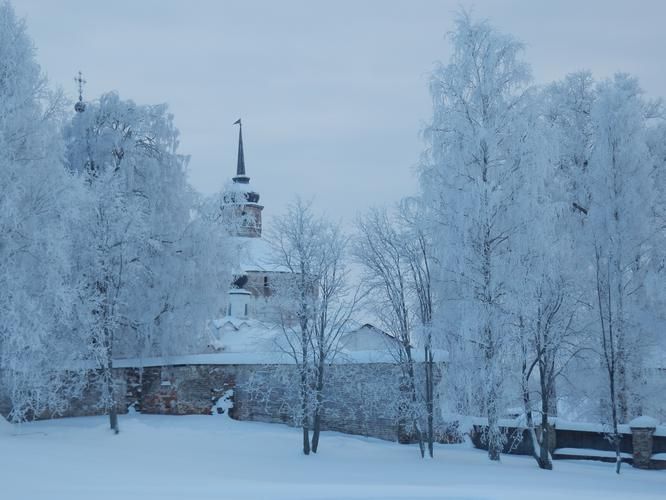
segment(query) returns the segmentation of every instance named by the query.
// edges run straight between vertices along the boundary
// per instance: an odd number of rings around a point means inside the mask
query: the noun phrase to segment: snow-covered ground
[[[0,425],[0,498],[4,500],[91,500],[176,499],[191,500],[224,499],[409,499],[587,499],[591,498],[618,499],[666,498],[666,471],[642,471],[626,466],[618,477],[611,464],[581,461],[557,461],[553,472],[538,470],[531,458],[503,456],[501,464],[489,463],[485,454],[466,445],[444,445],[436,447],[436,460],[420,460],[416,447],[333,433],[324,433],[319,455],[308,457],[299,454],[299,431],[281,425],[231,421],[224,416],[152,416],[136,415],[121,417],[121,432],[117,437],[106,430],[106,419],[99,417],[75,418],[29,423],[16,430]]]

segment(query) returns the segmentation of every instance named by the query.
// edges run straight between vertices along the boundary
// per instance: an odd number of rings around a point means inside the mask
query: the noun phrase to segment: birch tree
[[[576,276],[577,257],[575,247],[580,226],[577,218],[576,201],[588,200],[584,182],[575,178],[584,172],[584,159],[588,151],[585,141],[572,136],[571,126],[581,126],[585,118],[578,115],[587,80],[583,74],[580,78],[572,78],[561,86],[556,85],[535,96],[526,115],[531,133],[526,143],[524,164],[529,172],[515,200],[524,215],[520,231],[514,240],[512,263],[516,270],[510,282],[516,329],[521,349],[521,387],[526,416],[526,421],[532,440],[535,457],[540,468],[553,469],[549,451],[550,433],[549,418],[557,415],[556,382],[574,357],[578,356],[583,348],[579,323],[585,291],[584,282]],[[534,378],[537,382],[536,394],[541,403],[538,408],[532,405],[533,394],[530,383]],[[540,413],[539,437],[535,434],[534,410]],[[571,95],[576,105],[571,106]]]
[[[432,240],[425,221],[425,212],[422,199],[417,198],[406,198],[401,201],[398,214],[401,230],[401,238],[409,270],[409,277],[408,282],[411,289],[413,299],[420,330],[420,338],[424,352],[425,386],[426,440],[430,458],[434,456],[435,372],[434,343],[441,341],[433,330],[433,307],[434,303],[433,268],[436,263],[433,256]]]
[[[397,340],[398,349],[393,353],[403,372],[402,392],[406,393],[407,400],[404,405],[400,418],[408,422],[416,436],[422,457],[426,454],[420,419],[422,414],[417,389],[414,356],[414,326],[415,316],[412,299],[413,288],[410,287],[410,272],[425,272],[418,256],[410,255],[416,259],[411,261],[409,252],[420,252],[418,241],[405,245],[405,235],[401,233],[385,209],[372,209],[357,221],[358,233],[354,248],[354,255],[364,269],[363,280],[367,289],[376,291],[369,298],[383,328]],[[425,291],[422,299],[426,300]],[[427,322],[427,315],[422,318]],[[424,280],[428,278],[422,274]]]
[[[10,4],[5,2],[0,5],[0,383],[9,393],[12,407],[10,419],[18,421],[46,414],[58,414],[65,409],[70,398],[76,396],[83,384],[80,345],[86,343],[71,326],[75,314],[76,278],[70,257],[74,250],[68,240],[68,232],[78,224],[75,208],[80,192],[76,182],[65,173],[60,164],[63,147],[59,132],[64,101],[61,93],[49,91],[47,82],[35,60],[35,50],[27,33],[25,23],[17,18]]]
[[[185,289],[181,280],[188,269],[186,248],[187,228],[190,223],[192,198],[185,180],[186,158],[177,153],[178,133],[165,105],[140,106],[131,101],[121,101],[115,92],[103,95],[97,102],[88,103],[84,111],[78,112],[65,132],[67,142],[66,161],[68,169],[78,175],[87,186],[88,204],[83,206],[88,240],[82,242],[77,264],[88,281],[81,300],[87,304],[89,314],[83,327],[92,331],[91,354],[101,370],[102,405],[109,414],[111,429],[118,431],[116,396],[113,389],[113,358],[122,355],[140,355],[162,349],[179,334],[186,339],[190,330],[203,322],[187,306],[194,287]]]
[[[441,263],[441,298],[454,313],[443,314],[443,326],[462,342],[474,344],[481,352],[480,360],[481,380],[477,379],[477,393],[482,396],[479,406],[488,420],[487,438],[490,460],[498,460],[503,443],[499,420],[503,398],[504,363],[507,339],[510,333],[507,318],[507,280],[511,271],[508,263],[513,240],[524,218],[513,202],[522,186],[524,142],[529,130],[523,116],[530,92],[530,68],[519,58],[524,46],[511,37],[498,32],[486,22],[474,22],[467,13],[457,16],[455,30],[450,35],[453,51],[448,65],[439,65],[433,73],[430,86],[433,103],[433,119],[425,134],[428,145],[421,180],[424,197],[433,209],[431,215],[438,259]]]
[[[617,74],[611,79],[600,82],[591,114],[595,142],[590,164],[589,183],[592,193],[589,214],[592,233],[591,242],[594,259],[594,287],[599,326],[600,349],[602,364],[607,374],[609,410],[617,454],[617,473],[620,469],[619,438],[618,423],[641,413],[640,386],[642,352],[646,337],[655,324],[645,325],[645,284],[658,257],[655,244],[654,184],[646,139],[646,121],[650,108],[644,100],[637,80],[624,74]]]
[[[322,413],[325,409],[325,397],[328,366],[332,363],[339,349],[339,341],[346,328],[358,301],[358,294],[349,288],[347,281],[346,253],[347,239],[342,233],[339,227],[325,218],[316,216],[311,205],[297,198],[288,208],[286,213],[275,220],[269,238],[276,255],[274,262],[288,273],[273,281],[272,291],[281,317],[280,323],[284,334],[282,348],[296,364],[299,377],[300,421],[303,433],[303,454],[318,452],[320,438]]]

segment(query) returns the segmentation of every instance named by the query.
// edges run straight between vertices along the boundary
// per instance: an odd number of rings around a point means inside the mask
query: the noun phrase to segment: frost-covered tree
[[[316,286],[312,310],[313,314],[313,351],[316,377],[314,387],[313,433],[311,446],[313,452],[317,453],[320,435],[322,414],[325,409],[325,386],[328,382],[328,367],[333,361],[339,349],[340,338],[346,331],[358,303],[359,296],[358,289],[354,290],[348,284],[347,248],[348,238],[342,234],[340,226],[322,220],[323,231],[318,237],[322,240],[321,252],[316,265]]]
[[[59,131],[63,100],[60,93],[50,91],[35,59],[34,47],[26,32],[25,23],[17,18],[11,6],[3,1],[0,5],[0,386],[9,396],[12,409],[10,419],[18,421],[48,413],[57,414],[65,408],[68,399],[80,390],[80,345],[85,342],[71,326],[75,313],[76,279],[70,257],[74,250],[68,238],[69,231],[78,224],[75,209],[79,193],[77,183],[67,175],[60,165],[62,146]]]
[[[425,250],[426,240],[409,240],[415,236],[414,232],[401,230],[397,221],[393,219],[385,209],[372,209],[357,220],[358,233],[354,247],[354,254],[363,271],[363,281],[368,290],[368,299],[382,326],[398,342],[387,344],[402,370],[401,386],[408,399],[404,402],[400,417],[404,427],[413,429],[420,448],[421,456],[425,456],[425,450],[421,420],[422,413],[417,388],[414,357],[415,337],[415,320],[420,319],[422,330],[429,329],[428,293],[429,279],[421,252]],[[420,293],[415,298],[415,280],[421,280],[417,287]]]
[[[514,319],[516,338],[519,344],[520,384],[527,425],[531,434],[535,457],[540,468],[552,469],[552,462],[549,452],[549,417],[557,417],[557,399],[556,382],[569,364],[583,349],[580,328],[581,298],[586,291],[577,274],[576,236],[580,226],[572,200],[588,199],[579,192],[585,192],[583,183],[572,178],[572,172],[581,176],[587,145],[571,136],[571,126],[582,126],[582,117],[577,115],[581,83],[587,80],[583,77],[572,78],[564,85],[555,85],[536,95],[526,113],[531,132],[526,141],[523,162],[529,174],[525,175],[523,186],[515,196],[514,202],[523,214],[520,229],[514,238],[510,261],[515,271],[509,279],[511,308]],[[534,411],[541,414],[538,437],[535,432]],[[576,97],[576,106],[570,106],[572,92]],[[541,403],[537,406],[533,403],[535,394]]]
[[[103,405],[110,414],[112,428],[117,431],[116,404],[113,388],[112,366],[114,356],[139,356],[155,353],[183,352],[193,347],[189,341],[203,335],[205,323],[216,311],[210,305],[219,301],[218,287],[226,282],[217,269],[225,269],[224,261],[219,262],[219,239],[210,236],[215,234],[224,235],[201,214],[193,220],[194,195],[186,182],[186,158],[178,153],[178,132],[165,105],[145,106],[122,100],[114,93],[108,93],[76,114],[66,132],[67,145],[66,160],[68,168],[79,175],[88,188],[87,204],[81,209],[87,214],[77,264],[88,281],[81,299],[88,304],[89,313],[84,326],[94,333],[90,347],[102,373]],[[197,280],[203,278],[203,291]]]
[[[588,182],[591,192],[589,215],[591,253],[594,257],[594,288],[598,318],[602,364],[608,376],[608,399],[613,432],[618,450],[617,472],[620,468],[618,423],[643,412],[640,389],[643,370],[644,348],[651,344],[650,337],[657,326],[649,309],[650,299],[646,294],[646,284],[659,261],[660,248],[656,245],[656,234],[654,173],[647,143],[647,117],[652,108],[646,104],[637,80],[624,74],[618,74],[611,79],[600,82],[596,89],[596,98],[591,110],[591,118],[594,134],[594,149],[590,162]]]
[[[433,306],[435,301],[433,282],[433,268],[436,263],[433,254],[432,237],[428,230],[423,203],[419,198],[405,198],[400,203],[398,215],[400,234],[409,271],[408,278],[408,283],[418,324],[418,336],[424,352],[425,383],[424,390],[426,422],[426,438],[430,458],[434,457],[434,423],[435,399],[435,361],[434,350],[441,340],[439,335],[433,329]]]
[[[159,350],[164,353],[171,354],[187,352],[198,352],[210,342],[210,335],[208,329],[210,319],[218,315],[232,279],[232,270],[238,259],[238,253],[233,245],[228,223],[225,219],[220,217],[220,205],[218,196],[204,197],[192,192],[191,217],[174,246],[173,252],[177,257],[175,265],[167,271],[174,283],[168,286],[172,293],[173,305],[169,314],[172,322],[169,329],[160,333]]]
[[[601,386],[607,403],[602,418],[613,425],[612,437],[618,442],[617,423],[641,412],[644,401],[643,391],[646,386],[642,361],[649,350],[656,348],[654,335],[659,329],[659,300],[663,293],[653,286],[659,279],[661,257],[659,224],[660,188],[656,176],[660,165],[659,127],[651,127],[649,122],[660,116],[660,105],[643,100],[637,81],[624,74],[596,85],[589,73],[576,73],[548,87],[544,95],[544,119],[548,128],[548,143],[541,149],[554,151],[554,167],[546,195],[551,202],[548,207],[556,209],[554,221],[560,221],[549,253],[556,252],[551,268],[569,277],[567,281],[578,299],[578,313],[589,326],[596,315],[598,328],[579,333],[570,343],[599,352],[604,382]],[[586,357],[586,364],[597,365]],[[587,373],[595,372],[588,366]]]
[[[504,441],[498,422],[504,399],[503,387],[507,345],[511,330],[509,318],[508,281],[513,271],[510,264],[513,243],[525,217],[515,200],[523,185],[525,140],[529,132],[524,110],[530,103],[530,68],[519,58],[524,46],[511,37],[498,32],[486,22],[475,22],[464,12],[456,20],[456,28],[450,36],[453,52],[448,64],[437,67],[433,73],[430,87],[433,101],[433,119],[425,134],[428,145],[421,180],[425,203],[429,206],[435,249],[440,263],[438,320],[442,328],[465,355],[464,363],[469,372],[468,384],[472,383],[478,410],[488,418],[489,458],[497,461]]]
[[[572,214],[569,228],[566,232],[573,237],[577,246],[581,244],[583,229],[586,219],[582,216],[586,215],[590,201],[590,189],[587,179],[590,158],[593,150],[594,134],[591,112],[595,97],[595,83],[590,73],[584,71],[567,75],[563,80],[549,85],[540,96],[546,136],[543,145],[552,157],[550,161],[552,168],[548,197],[555,203],[568,205]]]
[[[303,432],[303,452],[307,455],[318,450],[321,427],[321,414],[324,409],[328,367],[333,361],[339,349],[339,341],[347,326],[356,306],[358,295],[349,289],[347,282],[346,250],[347,240],[339,226],[326,219],[315,214],[311,205],[297,198],[282,216],[276,218],[268,238],[275,253],[275,264],[287,272],[280,278],[274,279],[272,287],[273,301],[279,311],[281,328],[284,334],[279,344],[282,349],[294,362],[297,367],[300,405],[299,410],[300,422]]]
[[[535,149],[538,154],[535,175],[530,177],[529,189],[536,192],[528,196],[541,198],[540,204],[532,207],[535,230],[527,234],[527,246],[538,250],[539,268],[545,271],[546,282],[539,284],[527,270],[519,273],[538,287],[523,286],[525,290],[540,290],[545,285],[547,289],[558,293],[545,295],[553,298],[560,297],[562,302],[557,315],[573,318],[567,332],[561,331],[550,334],[548,345],[562,345],[554,354],[560,355],[561,368],[549,373],[558,373],[557,379],[562,386],[562,391],[556,391],[554,379],[552,394],[546,394],[549,404],[549,415],[555,416],[559,402],[563,402],[569,411],[586,412],[586,402],[598,388],[598,364],[591,353],[595,338],[588,326],[594,321],[591,308],[592,302],[591,271],[593,267],[588,245],[590,227],[589,214],[591,189],[588,178],[590,159],[594,149],[594,131],[591,119],[591,110],[596,98],[595,83],[589,72],[578,72],[566,76],[563,80],[547,86],[540,95],[539,112],[541,117],[539,141]],[[532,314],[543,309],[543,293],[539,292],[537,301],[532,303]],[[537,345],[533,336],[530,345],[533,355],[539,353],[533,349]],[[580,384],[582,378],[588,384]],[[543,323],[534,323],[541,328]]]

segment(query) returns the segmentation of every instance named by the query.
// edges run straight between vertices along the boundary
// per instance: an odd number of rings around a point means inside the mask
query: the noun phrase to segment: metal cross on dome
[[[83,90],[83,86],[88,82],[83,78],[81,70],[79,71],[77,76],[73,79],[78,85],[79,97],[78,101],[75,105],[75,109],[77,112],[81,112],[85,110],[85,105],[83,102],[83,98],[82,94]]]
[[[83,101],[82,100],[83,85],[87,83],[88,82],[84,79],[83,78],[82,73],[80,70],[74,80],[78,85],[79,97],[79,101]]]

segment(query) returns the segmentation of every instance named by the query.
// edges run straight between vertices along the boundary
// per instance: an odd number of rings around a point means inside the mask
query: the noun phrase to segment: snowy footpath
[[[151,416],[134,414],[120,418],[121,432],[117,437],[106,430],[106,419],[99,417],[73,418],[30,423],[17,428],[7,425],[0,427],[0,500],[100,500],[315,499],[385,499],[390,500],[449,499],[621,499],[666,499],[666,471],[641,471],[624,466],[621,476],[615,475],[612,464],[579,461],[557,461],[553,472],[537,470],[533,460],[527,457],[502,456],[502,463],[489,463],[485,454],[466,445],[438,445],[435,460],[421,460],[416,447],[333,433],[323,433],[319,455],[306,457],[299,453],[299,431],[282,425],[232,421],[224,416]]]

